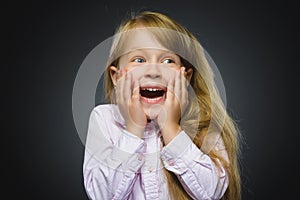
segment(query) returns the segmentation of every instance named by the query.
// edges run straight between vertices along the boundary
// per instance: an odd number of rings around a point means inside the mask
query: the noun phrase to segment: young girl
[[[225,199],[236,200],[240,199],[240,179],[238,167],[238,131],[234,122],[227,113],[215,85],[212,71],[205,57],[202,47],[193,35],[177,22],[162,14],[154,12],[143,12],[122,23],[118,30],[113,42],[106,72],[106,92],[111,104],[100,105],[94,108],[90,116],[83,171],[85,188],[90,199],[100,200],[107,199],[163,199]]]

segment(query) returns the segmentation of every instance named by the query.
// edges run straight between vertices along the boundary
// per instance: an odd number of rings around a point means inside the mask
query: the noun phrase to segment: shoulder
[[[98,105],[92,109],[94,110],[91,111],[91,115],[96,115],[97,117],[106,118],[106,119],[111,117],[115,111],[113,110],[117,109],[117,106],[113,104],[101,104],[103,105]]]
[[[108,123],[112,123],[112,122],[120,125],[124,127],[125,123],[124,119],[121,114],[117,105],[113,104],[101,104],[103,105],[99,105],[94,108],[93,109],[91,113],[90,118],[95,119],[98,121],[102,121]]]
[[[116,108],[113,108],[117,106],[113,104],[100,104],[102,105],[97,105],[97,106],[93,108],[92,112],[106,114],[112,113],[114,111],[112,110]]]

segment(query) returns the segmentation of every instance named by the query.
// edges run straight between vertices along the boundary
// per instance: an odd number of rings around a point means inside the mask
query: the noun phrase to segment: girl
[[[176,199],[225,199],[236,200],[240,199],[240,179],[238,167],[238,131],[234,122],[227,113],[215,85],[212,71],[205,57],[202,47],[193,35],[177,22],[162,14],[154,12],[143,12],[122,23],[114,37],[106,72],[106,92],[111,104],[101,105],[94,108],[90,116],[83,171],[84,175],[84,184],[89,198],[98,200],[107,199]]]

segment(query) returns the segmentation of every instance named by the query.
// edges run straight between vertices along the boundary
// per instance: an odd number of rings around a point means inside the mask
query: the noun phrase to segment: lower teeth
[[[157,97],[155,98],[147,98],[146,97],[147,101],[152,102],[158,101],[158,100],[162,98],[163,97]]]

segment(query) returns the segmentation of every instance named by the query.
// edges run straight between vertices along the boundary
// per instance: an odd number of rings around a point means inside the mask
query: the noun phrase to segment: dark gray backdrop
[[[267,2],[255,1],[239,2],[215,1],[176,1],[137,1],[105,1],[77,2],[27,1],[23,3],[14,2],[3,6],[2,19],[6,22],[3,31],[9,34],[3,38],[6,43],[2,71],[5,89],[4,96],[9,102],[4,106],[5,114],[1,121],[4,122],[4,156],[2,164],[4,177],[5,193],[15,200],[19,194],[26,199],[81,199],[87,199],[83,186],[82,167],[84,148],[77,134],[72,118],[72,89],[76,74],[83,60],[94,47],[112,35],[119,22],[132,11],[147,10],[160,11],[179,21],[195,34],[216,63],[223,78],[227,94],[228,110],[237,121],[245,140],[241,159],[243,186],[243,199],[290,199],[296,197],[297,186],[291,183],[292,180],[298,181],[299,175],[297,164],[296,144],[298,137],[296,105],[297,83],[296,73],[298,50],[295,45],[298,40],[295,28],[299,23],[296,19],[296,6],[290,1],[273,1]]]

